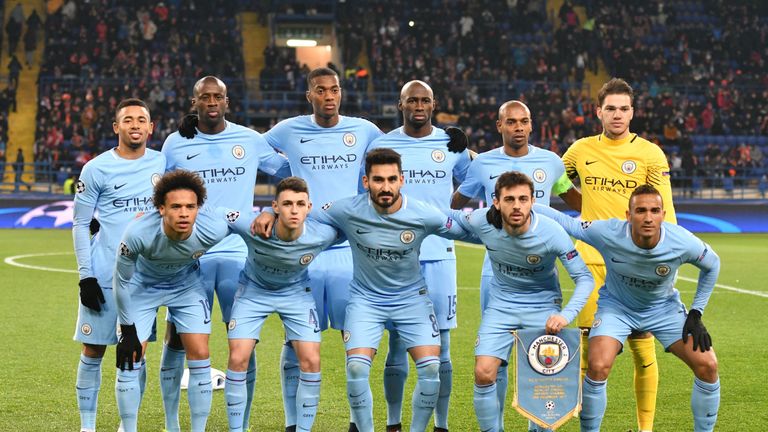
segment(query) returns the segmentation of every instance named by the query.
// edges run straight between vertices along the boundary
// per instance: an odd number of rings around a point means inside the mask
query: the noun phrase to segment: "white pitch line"
[[[55,272],[72,273],[78,273],[78,270],[62,269],[39,266],[30,265],[17,262],[15,260],[33,257],[49,256],[66,255],[71,255],[73,252],[55,252],[53,253],[42,253],[19,255],[4,258],[4,262],[9,265],[24,268],[36,270]]]
[[[741,288],[720,284],[715,284],[715,287],[734,292],[744,294],[752,295],[765,298],[768,298],[768,293],[764,292],[741,289]],[[481,245],[474,244],[462,242],[457,241],[456,244],[459,246],[476,249],[485,249],[485,247]],[[699,279],[687,278],[689,277],[678,276],[678,280],[693,283],[697,283]]]

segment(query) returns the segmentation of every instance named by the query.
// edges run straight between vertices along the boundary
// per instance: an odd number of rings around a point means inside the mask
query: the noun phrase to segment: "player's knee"
[[[439,361],[434,361],[417,368],[417,374],[419,378],[431,380],[438,379],[439,375],[439,369],[440,365]]]
[[[708,356],[704,359],[698,362],[694,365],[693,370],[696,377],[706,382],[714,383],[718,378],[718,363],[716,358],[713,354],[712,356]]]
[[[315,373],[320,371],[320,356],[319,352],[315,353],[311,353],[307,355],[303,356],[303,358],[299,359],[300,369],[301,371],[306,372]]]
[[[590,379],[598,381],[603,381],[607,379],[609,375],[611,368],[610,364],[602,361],[602,359],[590,359],[587,371],[587,375]]]
[[[249,353],[244,353],[235,351],[231,351],[228,362],[228,369],[235,371],[246,371],[250,357]]]
[[[203,360],[209,358],[209,350],[207,344],[202,346],[197,346],[187,347],[185,348],[187,360]],[[247,366],[248,359],[246,358],[245,362]]]
[[[348,379],[352,380],[356,380],[367,379],[370,373],[370,361],[356,357],[350,357],[347,361],[346,368]]]
[[[487,385],[491,384],[496,381],[497,371],[497,367],[493,367],[491,364],[483,363],[477,363],[475,367],[475,383],[479,385]]]
[[[83,344],[83,348],[82,352],[86,357],[93,358],[101,358],[105,355],[106,347],[107,346],[103,345]]]

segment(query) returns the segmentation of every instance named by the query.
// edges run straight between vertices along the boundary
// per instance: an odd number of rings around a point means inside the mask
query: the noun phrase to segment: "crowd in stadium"
[[[544,0],[516,1],[503,4],[489,0],[418,3],[399,1],[370,0],[337,4],[335,11],[343,65],[329,65],[344,76],[345,114],[367,117],[382,113],[381,100],[369,95],[393,93],[408,79],[423,79],[433,86],[439,106],[436,120],[442,125],[456,124],[468,133],[474,150],[481,152],[501,145],[494,124],[500,102],[521,98],[532,108],[535,130],[530,141],[561,154],[578,138],[597,133],[600,128],[583,76],[603,63],[611,76],[627,77],[637,90],[632,130],[664,147],[672,165],[697,166],[684,172],[704,172],[714,165],[725,172],[736,166],[762,167],[762,141],[721,145],[709,139],[691,141],[692,136],[764,136],[768,134],[768,77],[763,73],[768,52],[768,12],[764,5],[716,1],[617,3],[598,0],[567,2],[549,20]],[[176,2],[141,2],[129,8],[115,1],[95,3],[68,0],[44,24],[45,52],[40,73],[36,160],[56,169],[74,164],[75,170],[112,143],[111,113],[120,97],[132,95],[149,101],[155,123],[152,145],[157,147],[177,126],[178,119],[188,110],[190,84],[205,72],[225,78],[231,86],[231,117],[243,121],[246,108],[275,122],[286,115],[308,112],[302,96],[308,67],[297,62],[291,49],[268,46],[260,82],[263,99],[246,107],[239,104],[245,90],[241,38],[235,15],[241,6],[227,8],[224,2],[193,2],[181,9]],[[4,120],[16,97],[13,85],[0,94],[0,120]],[[260,6],[260,12],[308,13],[295,1],[292,7]],[[295,92],[290,104],[272,105],[270,95]],[[734,157],[740,144],[750,147],[750,158]],[[719,159],[703,152],[712,143],[723,153]],[[587,18],[583,23],[573,8],[579,4],[586,6]],[[360,52],[368,56],[369,68],[359,66]],[[8,131],[0,122],[0,132]]]

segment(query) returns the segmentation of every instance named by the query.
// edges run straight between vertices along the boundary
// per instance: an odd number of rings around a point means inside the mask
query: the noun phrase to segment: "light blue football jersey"
[[[469,198],[482,197],[489,206],[494,198],[494,190],[497,178],[505,172],[514,170],[524,173],[532,179],[534,184],[534,196],[537,203],[549,205],[553,188],[565,173],[565,169],[562,160],[553,152],[530,145],[528,145],[528,154],[521,157],[510,157],[504,151],[503,146],[480,154],[472,161],[465,179],[458,189],[459,193]]]
[[[159,152],[149,149],[139,159],[122,159],[113,148],[94,158],[84,166],[76,186],[74,201],[73,230],[73,240],[80,278],[95,277],[101,286],[111,287],[117,246],[127,225],[137,213],[155,210],[152,200],[154,185],[160,178],[165,169],[165,157]],[[100,224],[100,231],[91,239],[88,227],[95,212]]]
[[[302,233],[296,240],[289,242],[282,241],[278,238],[274,228],[271,236],[267,239],[252,235],[250,231],[250,224],[253,218],[230,209],[224,217],[229,225],[231,230],[243,238],[248,249],[248,257],[244,269],[243,276],[258,286],[268,290],[281,290],[294,287],[307,286],[309,277],[307,269],[309,265],[319,253],[335,243],[342,241],[337,231],[332,227],[310,219],[305,221]]]
[[[447,151],[447,144],[450,139],[443,129],[433,127],[430,135],[420,138],[409,137],[400,127],[376,139],[368,150],[381,147],[391,148],[401,155],[403,172],[405,184],[401,190],[410,197],[428,203],[438,208],[449,208],[454,186],[454,179],[459,183],[463,181],[471,162],[468,150],[458,153]],[[420,260],[425,261],[455,259],[454,242],[435,235],[426,238],[421,247]]]
[[[340,116],[339,121],[335,126],[327,128],[317,125],[312,114],[287,119],[280,122],[267,132],[264,136],[269,145],[286,155],[289,160],[292,174],[302,178],[309,184],[310,200],[317,206],[343,198],[356,195],[361,165],[364,165],[365,155],[370,143],[383,133],[372,122],[361,118]]]
[[[226,121],[226,127],[222,132],[215,134],[205,134],[198,131],[194,138],[186,139],[176,132],[168,136],[161,150],[167,159],[167,170],[183,169],[197,172],[204,182],[207,190],[207,199],[205,205],[212,208],[218,207],[233,208],[242,212],[251,213],[253,208],[253,194],[258,170],[279,177],[290,176],[290,169],[287,159],[273,150],[260,134],[246,127]],[[245,247],[240,237],[233,234],[210,252],[240,251],[244,253]]]
[[[681,226],[663,222],[661,228],[661,237],[659,242],[653,249],[644,249],[637,246],[632,239],[630,224],[626,221],[615,219],[581,222],[556,210],[536,204],[535,210],[556,220],[570,235],[595,247],[604,257],[607,272],[605,286],[612,297],[628,307],[638,311],[643,311],[664,303],[671,298],[679,295],[674,287],[675,275],[682,264],[689,263],[699,268],[700,272],[696,293],[691,308],[703,312],[714,288],[720,268],[720,260],[717,254],[705,243]]]
[[[130,324],[134,322],[131,316],[131,296],[141,296],[141,291],[133,292],[127,286],[146,287],[152,287],[160,289],[173,289],[199,268],[198,259],[229,234],[229,229],[222,209],[199,211],[190,237],[182,241],[171,240],[163,231],[163,221],[158,211],[143,215],[129,224],[124,233],[118,249],[113,282],[118,309],[119,323]]]
[[[321,211],[313,211],[312,216],[322,222],[333,226],[344,233],[349,240],[354,264],[351,292],[361,295],[370,302],[390,305],[403,303],[405,299],[418,295],[420,290],[427,289],[420,267],[419,256],[421,244],[428,235],[434,234],[455,239],[467,239],[471,236],[459,224],[455,224],[452,216],[463,217],[461,211],[452,211],[450,216],[428,204],[402,195],[403,205],[397,212],[390,214],[379,214],[371,202],[368,194],[362,194],[324,205]]]
[[[498,229],[486,220],[487,208],[476,210],[457,220],[466,229],[474,233],[484,243],[492,268],[493,276],[489,288],[496,291],[499,296],[523,307],[528,304],[552,303],[558,307],[562,307],[562,296],[555,259],[559,259],[575,283],[574,293],[566,306],[561,313],[570,323],[586,303],[594,284],[593,278],[570,238],[562,227],[552,220],[535,212],[531,212],[531,221],[529,229],[519,236],[512,236],[504,229]]]

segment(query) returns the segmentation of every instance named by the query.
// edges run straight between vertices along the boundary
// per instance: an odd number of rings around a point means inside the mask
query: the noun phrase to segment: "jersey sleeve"
[[[558,196],[565,193],[569,190],[574,187],[572,181],[570,180],[565,172],[564,172],[553,185],[551,192],[553,196]]]
[[[654,145],[654,149],[649,156],[648,162],[646,183],[658,188],[661,195],[666,213],[665,218],[665,222],[677,223],[675,210],[673,205],[671,184],[670,175],[670,169],[666,157],[661,149]]]
[[[285,151],[284,147],[281,143],[282,140],[281,133],[284,128],[284,121],[277,124],[264,134],[262,136],[267,144],[275,150],[278,151]]]
[[[457,190],[457,192],[466,197],[473,198],[478,196],[482,193],[483,187],[480,176],[480,165],[476,158],[469,166],[467,170],[466,177]]]
[[[578,143],[573,143],[575,144],[571,145],[562,157],[562,161],[564,165],[565,169],[566,176],[571,180],[577,178],[578,176],[577,164],[578,160]]]
[[[603,243],[602,237],[599,229],[589,229],[594,225],[598,225],[602,226],[604,221],[581,221],[575,218],[569,216],[553,208],[539,204],[534,204],[533,209],[536,213],[543,215],[555,221],[570,235],[589,244],[598,249]]]
[[[273,176],[284,178],[291,175],[290,165],[288,159],[283,155],[275,151],[275,149],[270,146],[264,137],[255,132],[254,147],[258,154],[259,166],[259,170]]]
[[[311,211],[309,216],[316,221],[326,225],[329,225],[337,230],[341,230],[342,225],[340,216],[342,212],[338,205],[334,205],[332,201],[319,208],[315,207]]]
[[[120,244],[117,251],[115,269],[113,279],[113,289],[117,306],[118,320],[120,324],[130,325],[136,323],[132,314],[132,299],[134,295],[134,287],[129,283],[134,273],[137,260],[141,250],[141,244],[133,235],[133,230],[129,227],[126,231]]]
[[[682,261],[692,264],[700,269],[696,292],[691,307],[703,313],[706,306],[712,293],[719,274],[720,266],[720,257],[712,250],[710,246],[691,234],[689,232],[690,238],[690,244]]]
[[[574,292],[569,301],[560,314],[570,323],[585,305],[592,291],[594,283],[594,279],[583,260],[576,249],[571,239],[564,232],[554,237],[554,246],[559,259],[575,284]]]
[[[74,201],[73,222],[73,241],[80,279],[94,276],[91,264],[91,241],[89,228],[100,193],[99,187],[94,175],[94,171],[86,164],[82,171],[76,186],[76,193]]]
[[[247,214],[238,210],[222,208],[217,208],[217,217],[225,221],[228,227],[228,232],[236,234],[243,238],[246,241],[251,238],[250,228],[251,222],[261,213],[257,212]]]
[[[168,136],[164,142],[160,152],[165,156],[165,171],[171,171],[177,168],[176,160],[173,156],[173,150],[175,146],[175,141],[181,138],[177,131]]]
[[[460,210],[454,210],[446,209],[442,211],[428,204],[425,212],[424,219],[425,228],[427,232],[445,238],[456,240],[461,240],[474,243],[480,243],[479,238],[475,235],[473,231],[465,229],[460,222],[456,221],[466,218],[466,214]]]
[[[471,162],[470,154],[468,150],[464,150],[463,152],[459,154],[458,159],[456,163],[453,168],[453,176],[456,182],[462,183],[465,181]]]

